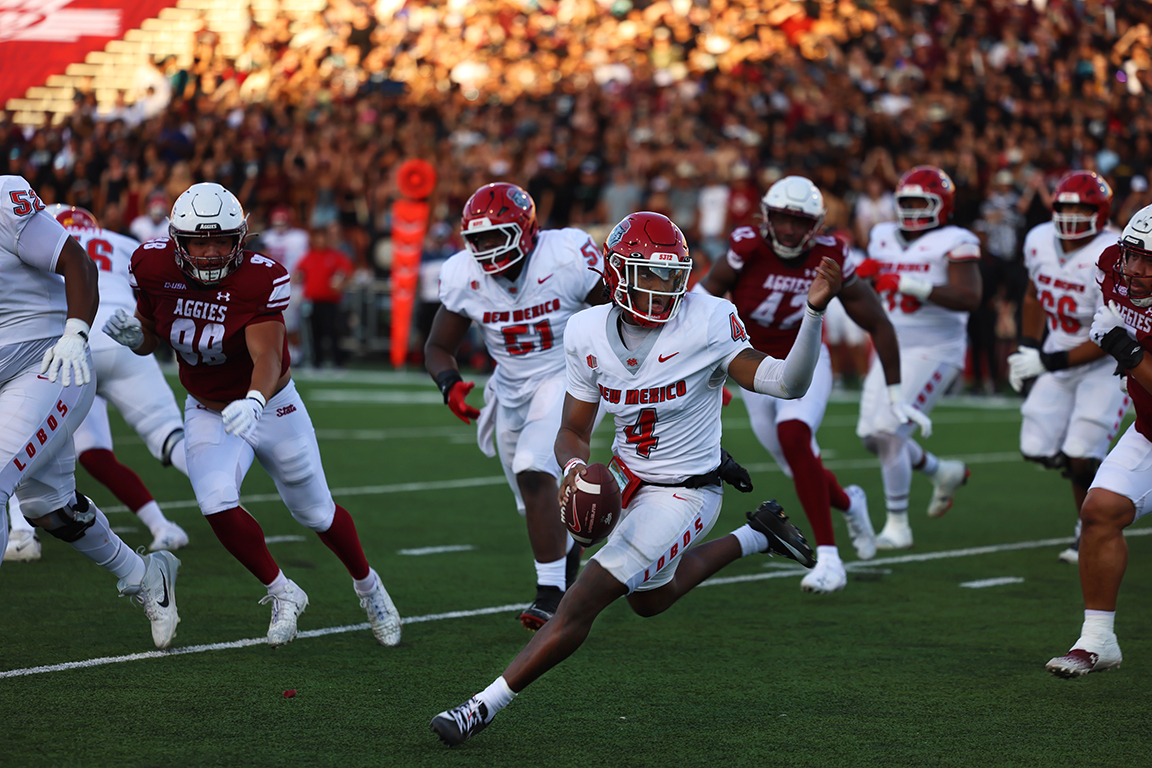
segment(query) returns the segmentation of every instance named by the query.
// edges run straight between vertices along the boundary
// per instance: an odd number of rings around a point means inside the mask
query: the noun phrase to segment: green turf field
[[[834,521],[851,579],[845,591],[822,597],[799,592],[800,570],[790,561],[758,556],[739,560],[658,618],[640,620],[621,602],[605,612],[578,654],[529,688],[475,740],[449,751],[429,731],[428,720],[489,684],[530,637],[514,617],[534,592],[530,550],[498,464],[477,451],[473,432],[449,414],[430,380],[417,376],[297,379],[316,424],[330,487],[357,523],[369,560],[378,569],[406,622],[399,648],[375,645],[345,569],[317,537],[294,522],[257,465],[244,486],[246,505],[263,526],[280,566],[311,596],[296,642],[274,651],[262,643],[269,617],[262,586],[223,550],[202,520],[183,476],[160,468],[114,418],[119,458],[138,469],[166,511],[191,534],[176,589],[182,623],[171,652],[154,652],[144,614],[116,595],[115,578],[50,537],[40,563],[5,563],[0,576],[0,767],[41,766],[801,766],[814,768],[920,766],[1135,766],[1152,764],[1148,689],[1152,662],[1152,537],[1152,526],[1135,525],[1116,627],[1126,659],[1122,669],[1071,681],[1052,678],[1042,666],[1077,639],[1082,615],[1077,570],[1056,561],[1075,523],[1068,483],[1018,459],[1018,411],[947,402],[937,410],[929,450],[967,459],[974,474],[948,515],[937,521],[924,516],[931,484],[918,475],[911,496],[915,548],[856,566],[841,517]],[[751,470],[757,490],[749,497],[728,489],[716,537],[742,524],[745,510],[775,496],[804,531],[809,531],[790,484],[755,442],[741,403],[725,410],[725,446]],[[820,436],[828,467],[868,491],[876,528],[884,522],[879,469],[855,438],[855,403],[833,403]],[[77,484],[100,504],[127,543],[146,546],[148,531],[80,469]],[[609,432],[602,428],[592,457],[606,460]]]

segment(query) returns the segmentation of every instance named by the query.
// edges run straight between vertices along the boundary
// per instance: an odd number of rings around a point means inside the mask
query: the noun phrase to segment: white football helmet
[[[822,193],[809,179],[799,176],[787,176],[774,183],[763,196],[760,204],[762,219],[761,233],[764,238],[770,240],[777,255],[787,259],[797,258],[807,250],[813,238],[819,234],[826,212]],[[807,228],[797,235],[789,236],[782,232],[777,232],[770,217],[774,211],[809,220]]]
[[[174,243],[177,266],[192,279],[200,283],[209,285],[217,283],[238,267],[242,261],[244,242],[248,231],[247,218],[238,199],[220,184],[205,182],[193,185],[178,197],[171,211],[169,233]],[[225,255],[194,258],[189,254],[187,246],[192,238],[233,237],[233,246]]]
[[[1125,287],[1127,291],[1128,299],[1137,307],[1152,307],[1152,205],[1141,209],[1133,216],[1125,227],[1119,240],[1121,258],[1116,261],[1114,267],[1116,282]],[[1138,271],[1134,271],[1134,267],[1142,267]]]

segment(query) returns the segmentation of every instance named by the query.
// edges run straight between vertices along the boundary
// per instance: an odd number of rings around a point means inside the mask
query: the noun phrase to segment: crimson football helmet
[[[1115,283],[1127,290],[1127,298],[1136,306],[1142,308],[1152,306],[1152,204],[1138,211],[1126,225],[1119,240],[1121,255],[1114,265],[1113,269]]]
[[[764,195],[760,203],[762,217],[761,234],[772,243],[775,253],[782,258],[793,259],[804,253],[823,226],[826,210],[822,193],[809,179],[799,176],[787,176],[774,183]],[[773,211],[807,221],[807,228],[798,233],[777,232],[772,219]]]
[[[498,274],[524,259],[535,247],[539,231],[534,202],[529,194],[518,186],[508,183],[500,182],[486,185],[477,190],[465,204],[462,217],[461,232],[467,248],[487,274]]]
[[[46,207],[45,211],[66,228],[81,228],[98,229],[100,225],[96,217],[89,211],[81,207],[62,204],[54,204]]]
[[[209,181],[193,185],[179,196],[172,208],[169,226],[170,237],[173,241],[177,266],[192,279],[201,284],[209,285],[217,283],[241,265],[244,243],[248,231],[247,218],[238,199],[221,185]],[[223,253],[193,257],[187,247],[194,240],[229,236],[232,241],[230,249]]]
[[[1112,192],[1110,187],[1102,177],[1094,171],[1072,171],[1061,178],[1054,193],[1052,207],[1053,211],[1052,218],[1056,231],[1057,237],[1063,240],[1076,240],[1093,236],[1104,229],[1107,224],[1111,211]],[[1092,205],[1096,210],[1090,214],[1065,212],[1060,209],[1065,204]]]
[[[653,327],[669,322],[676,315],[687,289],[692,262],[684,236],[679,228],[665,216],[651,211],[629,214],[614,227],[604,243],[605,281],[612,301],[635,318],[640,326]]]
[[[954,208],[955,198],[955,186],[951,178],[942,170],[933,166],[917,166],[905,173],[899,181],[895,194],[900,229],[909,232],[925,231],[942,226],[947,222]],[[908,203],[914,200],[928,200],[928,207],[921,208],[911,207]]]

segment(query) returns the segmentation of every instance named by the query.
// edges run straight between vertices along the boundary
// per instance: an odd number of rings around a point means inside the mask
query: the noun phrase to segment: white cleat
[[[12,530],[3,558],[4,561],[23,561],[27,562],[40,560],[42,552],[41,544],[35,530]]]
[[[168,648],[176,634],[177,626],[180,620],[177,609],[174,589],[180,561],[169,552],[163,551],[145,556],[146,570],[142,582],[137,585],[127,585],[122,578],[117,585],[121,596],[128,596],[143,607],[145,614],[150,621],[153,640],[158,649]]]
[[[898,522],[889,517],[882,531],[876,538],[876,549],[881,550],[890,550],[907,549],[913,547],[913,535],[910,526],[906,521]]]
[[[155,534],[153,542],[149,545],[149,551],[169,550],[167,551],[177,550],[188,545],[189,541],[188,534],[176,523],[169,521]]]
[[[953,505],[953,497],[956,490],[966,483],[971,473],[963,462],[958,460],[940,460],[936,475],[933,479],[934,492],[927,511],[928,516],[932,518],[938,518],[944,515]]]
[[[401,618],[394,604],[382,583],[381,579],[377,576],[376,584],[369,593],[360,597],[360,605],[366,611],[369,622],[376,640],[380,644],[386,646],[395,646],[399,644],[401,637]]]
[[[835,559],[819,559],[814,567],[801,581],[801,591],[808,593],[826,594],[844,589],[847,583],[846,571],[842,561]]]
[[[874,558],[877,549],[875,532],[869,516],[865,491],[858,485],[852,485],[844,489],[850,500],[849,509],[843,512],[847,525],[848,531],[859,560],[869,560]]]
[[[297,619],[304,611],[308,604],[308,596],[294,581],[290,580],[283,594],[279,596],[270,593],[260,600],[260,604],[272,603],[272,614],[267,637],[268,645],[274,648],[291,642],[297,636]]]
[[[1081,522],[1077,521],[1074,541],[1071,546],[1062,551],[1058,555],[1058,560],[1062,562],[1074,565],[1078,564],[1079,554],[1080,537],[1082,526]]]
[[[1115,634],[1102,642],[1098,641],[1092,642],[1081,637],[1067,654],[1051,659],[1045,668],[1055,676],[1066,678],[1078,677],[1091,673],[1120,667],[1122,656]]]

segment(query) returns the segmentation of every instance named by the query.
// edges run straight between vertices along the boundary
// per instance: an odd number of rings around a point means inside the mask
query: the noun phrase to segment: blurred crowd
[[[1148,202],[1152,154],[1152,3],[1108,0],[827,0],[804,2],[785,0],[455,0],[427,2],[333,0],[324,11],[302,19],[281,12],[270,25],[251,24],[241,56],[224,57],[211,30],[197,32],[195,61],[185,70],[172,59],[156,62],[148,90],[109,114],[97,114],[92,93],[77,92],[75,112],[64,124],[35,130],[17,126],[0,112],[3,172],[28,176],[47,202],[65,201],[91,208],[109,228],[125,230],[198,180],[218,181],[234,191],[248,209],[257,232],[277,205],[287,206],[296,225],[312,231],[338,229],[338,246],[359,270],[387,278],[391,205],[398,195],[394,170],[406,157],[424,157],[438,168],[428,251],[438,257],[460,246],[454,223],[469,193],[484,183],[507,179],[534,195],[543,227],[580,226],[599,236],[626,213],[642,208],[666,213],[684,229],[702,269],[724,252],[727,232],[758,219],[758,198],[780,176],[797,173],[813,179],[826,195],[828,227],[863,248],[871,224],[894,217],[891,192],[900,173],[915,164],[935,164],[949,172],[959,187],[954,223],[977,230],[985,244],[986,306],[972,319],[976,385],[995,386],[997,341],[1015,336],[1015,312],[1025,285],[1019,263],[1024,231],[1049,217],[1049,194],[1067,169],[1095,169],[1112,183],[1117,225]]]

